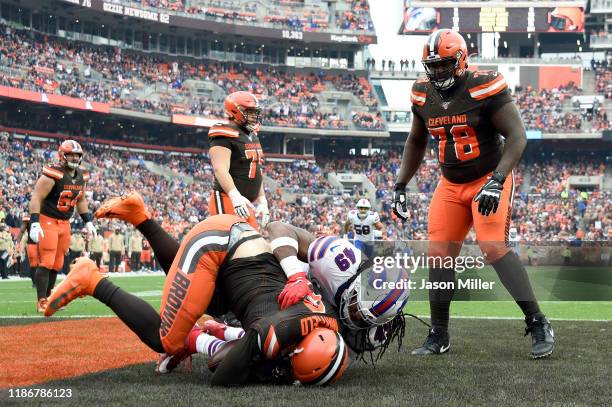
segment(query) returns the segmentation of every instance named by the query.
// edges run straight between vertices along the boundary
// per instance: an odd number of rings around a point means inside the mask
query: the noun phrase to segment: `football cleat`
[[[202,326],[202,330],[207,333],[221,340],[225,340],[225,330],[227,329],[227,325],[221,323],[214,320],[215,319],[211,319],[204,322]]]
[[[95,288],[102,278],[107,277],[100,272],[94,261],[82,256],[74,262],[70,267],[70,271],[64,280],[55,288],[47,299],[44,315],[47,317],[51,316],[60,309],[75,299],[81,297],[88,295],[93,295]]]
[[[424,344],[420,347],[412,351],[412,355],[425,355],[442,354],[446,352],[450,349],[450,340],[448,332],[437,332],[432,328],[429,332]]]
[[[532,339],[532,353],[531,351],[532,358],[536,359],[546,357],[552,354],[554,349],[554,331],[548,319],[543,315],[536,317],[525,318],[527,326],[525,330],[525,336],[531,333]]]
[[[96,218],[105,218],[120,219],[135,226],[153,217],[147,208],[141,195],[135,191],[128,194],[106,200],[95,213]]]
[[[47,298],[40,298],[37,302],[37,312],[39,313],[43,313],[45,310],[47,303]]]

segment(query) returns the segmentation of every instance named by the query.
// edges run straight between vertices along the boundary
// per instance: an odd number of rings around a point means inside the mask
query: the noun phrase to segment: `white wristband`
[[[290,256],[280,260],[280,264],[283,270],[288,278],[295,274],[304,272],[302,264],[296,256]]]
[[[293,248],[297,251],[298,251],[298,243],[296,239],[289,237],[279,237],[271,241],[271,248],[273,251],[280,247],[287,246],[289,246]]]

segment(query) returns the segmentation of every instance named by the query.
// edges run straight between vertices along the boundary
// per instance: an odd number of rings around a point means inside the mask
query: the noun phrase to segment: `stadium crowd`
[[[367,158],[320,159],[318,163],[303,160],[269,161],[264,168],[264,174],[276,183],[277,188],[271,191],[267,182],[266,189],[270,201],[272,220],[284,220],[317,233],[340,233],[347,212],[363,194],[362,190],[345,191],[334,189],[323,175],[329,172],[349,172],[365,174],[376,187],[377,209],[386,228],[388,239],[427,239],[427,207],[439,178],[439,172],[433,151],[429,151],[416,176],[417,187],[408,194],[412,217],[402,226],[391,213],[390,198],[400,161],[399,153],[377,154]],[[91,173],[87,194],[94,210],[104,199],[132,189],[142,194],[156,217],[171,234],[179,238],[193,225],[208,215],[207,199],[212,188],[213,175],[206,155],[154,154],[111,149],[106,146],[84,143],[85,154],[84,165]],[[612,233],[612,221],[610,217],[612,194],[607,192],[566,189],[565,182],[570,175],[605,175],[605,164],[597,160],[574,161],[557,159],[529,162],[530,181],[528,186],[522,186],[526,166],[522,163],[515,172],[514,225],[524,241],[609,240]],[[56,158],[56,144],[19,138],[3,133],[0,139],[0,162],[5,169],[0,178],[5,187],[1,191],[0,221],[13,228],[20,228],[22,216],[26,213],[31,190],[43,164]],[[107,234],[118,229],[128,237],[128,228],[119,222],[103,220],[97,223],[101,233]],[[148,162],[154,163],[169,175],[158,175]],[[285,201],[280,198],[283,192],[292,194],[296,200]],[[79,231],[82,227],[80,220],[74,217],[73,229]]]
[[[206,17],[227,22],[245,22],[255,24],[269,23],[276,27],[288,28],[292,30],[303,31],[317,31],[330,28],[334,31],[370,32],[374,30],[373,23],[369,14],[369,5],[367,0],[344,0],[347,10],[336,11],[335,18],[331,18],[328,9],[317,4],[304,4],[304,1],[296,0],[271,0],[258,3],[252,1],[228,0],[134,0],[128,1],[114,0],[115,2],[124,3],[128,5],[140,4],[146,7],[154,7],[176,12],[182,12]],[[264,9],[266,13],[257,13],[257,7]]]
[[[384,130],[386,126],[384,117],[377,108],[377,100],[366,77],[349,74],[328,74],[322,71],[309,73],[289,72],[273,67],[262,69],[250,69],[239,63],[213,62],[192,62],[122,51],[118,48],[98,47],[79,42],[67,42],[31,32],[22,31],[0,24],[0,30],[6,35],[0,36],[0,67],[7,69],[0,78],[0,84],[39,92],[54,93],[93,101],[109,103],[115,107],[165,115],[185,114],[216,118],[223,118],[222,97],[203,96],[192,90],[194,85],[188,81],[202,81],[214,83],[228,93],[241,89],[248,89],[260,98],[263,109],[264,125],[285,127],[343,129],[355,128],[363,130]],[[592,113],[582,113],[571,108],[571,96],[582,94],[582,90],[574,85],[560,88],[540,91],[530,87],[515,88],[514,97],[528,129],[550,132],[574,132],[609,129],[610,121],[604,107],[599,105]],[[320,94],[327,90],[351,92],[362,105],[362,109],[344,113],[338,110],[324,111],[321,106]],[[609,97],[611,72],[601,64],[596,67],[596,90]],[[586,121],[591,127],[584,127]]]
[[[196,114],[208,117],[222,117],[222,99],[194,95],[185,82],[191,80],[212,82],[229,93],[242,89],[248,89],[259,97],[264,108],[265,124],[290,127],[348,129],[348,122],[336,112],[323,113],[320,108],[319,94],[326,90],[349,91],[368,108],[375,109],[378,103],[366,78],[350,74],[340,75],[329,75],[322,71],[315,73],[293,73],[270,67],[263,69],[247,69],[241,63],[203,62],[196,64],[186,61],[166,60],[146,55],[124,52],[117,48],[97,47],[78,42],[66,42],[0,25],[0,30],[5,33],[0,39],[0,65],[11,70],[1,76],[0,84],[38,92],[53,93],[99,102],[106,102],[116,107],[166,115],[177,114]],[[362,125],[364,120],[353,120],[361,128],[384,128],[384,122],[379,116],[375,126]],[[153,95],[140,93],[144,88],[153,86],[157,89]]]

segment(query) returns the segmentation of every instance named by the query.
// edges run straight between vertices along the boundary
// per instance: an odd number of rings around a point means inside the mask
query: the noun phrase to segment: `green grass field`
[[[33,388],[71,388],[73,398],[50,401],[74,405],[109,403],[125,405],[158,405],[170,403],[181,405],[315,405],[319,404],[367,406],[394,405],[444,405],[454,406],[483,405],[578,406],[609,405],[612,399],[610,357],[612,353],[612,301],[542,301],[541,307],[553,322],[557,339],[557,347],[551,358],[533,361],[529,356],[530,339],[523,337],[524,324],[519,309],[510,301],[457,301],[452,306],[451,337],[451,353],[437,357],[413,357],[409,351],[420,344],[426,334],[426,327],[409,317],[402,349],[391,348],[375,367],[355,361],[340,382],[328,388],[254,386],[238,389],[213,389],[207,385],[210,375],[205,366],[205,357],[198,355],[194,360],[194,369],[192,373],[178,372],[160,378],[154,374],[152,362],[94,374],[29,386]],[[28,281],[0,282],[0,326],[49,322],[35,313],[35,292]],[[119,286],[138,295],[158,308],[163,282],[162,276],[140,276],[113,279]],[[93,298],[80,298],[52,319],[104,316],[114,315],[103,305]],[[0,404],[38,405],[50,403],[49,399],[8,399],[8,389],[0,390]],[[421,316],[429,315],[427,301],[415,301],[408,303],[406,311]]]

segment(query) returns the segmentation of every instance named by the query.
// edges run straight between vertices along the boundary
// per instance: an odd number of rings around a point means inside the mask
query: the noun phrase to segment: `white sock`
[[[226,341],[230,341],[232,340],[239,339],[243,336],[244,336],[245,332],[242,328],[232,327],[228,326],[225,330],[224,333],[224,337]]]
[[[199,353],[203,353],[210,357],[222,347],[226,342],[206,333],[201,333],[196,340],[196,348]]]

